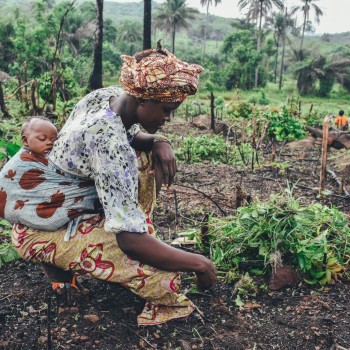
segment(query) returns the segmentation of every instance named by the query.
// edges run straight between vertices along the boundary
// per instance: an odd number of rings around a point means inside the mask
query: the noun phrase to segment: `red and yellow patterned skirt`
[[[107,281],[119,283],[146,300],[145,307],[137,319],[138,325],[151,325],[163,323],[173,319],[186,317],[192,313],[195,308],[194,304],[184,295],[180,293],[181,278],[179,273],[162,271],[134,260],[123,253],[118,246],[115,234],[109,233],[104,230],[104,219],[97,221],[93,218],[80,223],[76,234],[68,242],[64,242],[65,228],[54,232],[45,232],[31,229],[18,224],[14,225],[12,233],[12,241],[21,257],[31,262],[43,262],[57,266],[65,270],[70,270],[79,275],[85,275]],[[150,163],[150,155],[139,154],[139,202],[146,215],[150,234],[154,234],[154,229],[150,218],[155,201],[154,177],[149,175]]]

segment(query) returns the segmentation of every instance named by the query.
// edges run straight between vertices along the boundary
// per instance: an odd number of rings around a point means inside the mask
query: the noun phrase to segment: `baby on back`
[[[43,117],[33,117],[24,122],[21,131],[22,142],[24,146],[17,154],[6,163],[0,173],[0,193],[2,200],[0,204],[0,217],[4,218],[10,222],[24,225],[39,230],[54,231],[70,223],[70,227],[75,221],[74,228],[78,222],[76,218],[81,218],[85,214],[93,215],[99,213],[101,208],[93,181],[87,178],[76,178],[64,172],[49,160],[48,156],[57,138],[57,129],[49,120]]]
[[[52,149],[54,143],[57,139],[57,128],[47,119],[43,117],[33,117],[24,122],[21,129],[21,136],[22,142],[25,148],[39,156],[46,157]]]

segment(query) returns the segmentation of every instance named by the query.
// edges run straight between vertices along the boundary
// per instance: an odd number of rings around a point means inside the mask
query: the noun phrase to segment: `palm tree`
[[[94,51],[93,66],[93,70],[89,79],[89,89],[90,91],[102,88],[102,63],[103,41],[103,0],[96,0],[96,21],[97,19],[95,37]]]
[[[130,55],[134,54],[137,47],[139,46],[138,43],[142,41],[142,27],[140,23],[128,21],[125,21],[122,26],[118,29],[118,39],[121,43],[125,43],[125,48],[126,52]]]
[[[151,16],[152,8],[152,0],[144,0],[144,11],[143,40],[143,50],[150,49],[152,45],[151,42],[151,38],[152,18],[152,14]]]
[[[319,82],[318,94],[324,97],[328,95],[336,81],[343,85],[349,75],[350,71],[349,69],[350,61],[349,57],[339,58],[341,59],[332,57],[328,60],[323,56],[318,56],[318,57],[297,62],[294,69],[294,72],[297,78],[297,87],[300,94],[305,95],[313,93],[316,91],[316,82]]]
[[[239,0],[238,4],[239,10],[243,10],[243,9],[248,7],[248,14],[252,15],[253,13],[256,17],[256,19],[259,18],[258,30],[257,47],[257,51],[260,51],[261,47],[262,27],[262,17],[265,15],[275,6],[280,9],[284,9],[283,0]],[[258,71],[259,67],[257,67],[255,73],[255,87],[257,87],[258,81]]]
[[[205,54],[206,43],[207,35],[207,30],[209,19],[209,6],[213,4],[213,0],[200,0],[200,2],[203,7],[206,6],[206,22],[204,32],[203,52],[203,58]],[[214,6],[217,6],[217,4],[221,3],[221,0],[214,0]]]
[[[310,12],[313,11],[314,13],[314,17],[317,24],[319,24],[320,20],[320,18],[323,14],[323,12],[320,7],[314,3],[320,0],[299,0],[302,4],[299,6],[294,6],[292,10],[293,12],[294,13],[301,10],[303,13],[303,18],[304,16],[303,23],[301,41],[300,48],[301,52],[303,50],[304,36],[307,24],[308,23],[309,23]]]
[[[182,28],[188,29],[190,26],[189,20],[194,20],[199,12],[198,10],[187,6],[186,4],[186,0],[167,0],[159,7],[158,12],[155,17],[156,25],[159,28],[171,33],[171,50],[174,54],[175,50],[175,39],[176,31]]]
[[[291,29],[291,30],[295,29],[295,21],[290,10],[289,13],[285,7],[285,12],[273,13],[273,17],[268,17],[267,20],[271,23],[274,30],[274,39],[276,47],[275,59],[274,68],[274,83],[278,82],[277,81],[277,74],[279,51],[281,42],[282,42],[281,61],[280,75],[279,84],[279,89],[281,89],[282,85],[284,69],[284,64],[285,48],[287,39],[290,41],[287,36],[287,30]]]

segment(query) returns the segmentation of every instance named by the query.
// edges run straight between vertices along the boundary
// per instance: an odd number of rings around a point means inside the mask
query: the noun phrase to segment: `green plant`
[[[176,150],[175,154],[178,159],[190,163],[197,163],[205,161],[210,161],[214,163],[224,163],[229,164],[242,163],[242,159],[237,147],[228,143],[221,137],[216,135],[210,136],[203,135],[199,137],[188,136],[182,140],[180,148]],[[251,146],[248,144],[241,144],[241,150],[247,157],[251,152]]]
[[[13,226],[4,220],[0,220],[0,267],[4,264],[8,262],[10,262],[19,258],[19,256],[17,252],[13,246],[10,240],[10,236],[12,227]]]
[[[283,262],[300,269],[305,281],[310,284],[326,284],[344,275],[350,261],[350,229],[346,220],[337,208],[330,208],[317,203],[304,206],[292,195],[292,191],[288,188],[282,193],[272,196],[265,202],[258,201],[246,207],[242,207],[237,210],[237,215],[225,218],[211,218],[209,224],[210,255],[220,271],[232,272],[236,271],[241,273],[248,270],[250,274],[265,274],[270,270],[271,266]]]
[[[270,124],[268,129],[270,136],[275,137],[277,141],[292,141],[298,139],[302,139],[305,135],[303,127],[303,120],[293,117],[286,105],[283,105],[278,113],[271,112],[266,114],[266,118],[270,120]]]

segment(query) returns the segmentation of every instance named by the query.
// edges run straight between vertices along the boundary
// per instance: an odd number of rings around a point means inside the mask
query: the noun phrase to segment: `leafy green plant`
[[[225,163],[229,164],[240,163],[242,162],[241,156],[236,146],[228,143],[221,137],[216,135],[210,136],[203,135],[199,137],[188,136],[182,140],[180,148],[175,152],[176,156],[179,160],[188,162],[189,163],[197,163],[205,161],[210,161],[214,163]],[[250,144],[241,144],[241,152],[244,152],[247,156],[251,153]]]
[[[237,210],[237,215],[225,218],[210,218],[209,229],[210,253],[219,270],[227,273],[226,278],[234,271],[240,272],[247,271],[251,274],[265,274],[271,269],[271,265],[276,265],[283,262],[299,269],[303,275],[305,281],[310,284],[326,284],[340,277],[345,274],[350,261],[350,229],[343,215],[335,208],[330,208],[317,203],[304,206],[293,196],[291,190],[287,189],[286,191],[277,195],[273,195],[265,202],[258,201],[246,207],[242,207]]]
[[[10,240],[10,237],[12,225],[8,223],[8,222],[4,220],[0,220],[0,267],[4,264],[8,262],[10,262],[19,258],[19,256],[17,252],[13,246]]]
[[[13,143],[4,141],[0,139],[0,160],[3,160],[13,156],[18,152],[21,147],[20,145]]]
[[[268,129],[270,136],[275,137],[277,141],[291,141],[304,138],[305,134],[303,127],[303,120],[293,117],[286,105],[283,105],[278,113],[271,112],[266,114],[266,116],[270,121],[269,129]]]
[[[244,103],[232,103],[229,108],[227,112],[229,116],[231,116],[235,118],[250,119],[253,117],[253,113],[254,107],[252,104],[243,102]]]

